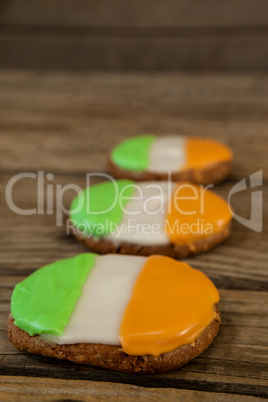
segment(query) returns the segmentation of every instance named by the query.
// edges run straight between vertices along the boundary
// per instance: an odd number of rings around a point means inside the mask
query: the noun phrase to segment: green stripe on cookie
[[[112,150],[111,157],[112,162],[121,168],[126,170],[139,171],[146,170],[148,167],[150,162],[149,157],[149,152],[152,145],[156,138],[154,135],[144,135],[127,139],[123,141],[117,146]]]
[[[40,269],[35,272],[16,286],[13,292],[11,300],[11,313],[17,326],[31,335],[46,333],[59,336],[63,334],[64,329],[68,323],[77,302],[82,292],[82,288],[90,272],[94,265],[98,254],[89,253],[85,253],[75,257],[55,262]]]
[[[74,226],[84,235],[91,235],[95,237],[100,237],[110,233],[117,228],[115,226],[121,223],[123,216],[123,209],[127,204],[134,191],[134,182],[130,180],[115,180],[113,181],[109,181],[88,187],[73,200],[71,204],[70,217]]]

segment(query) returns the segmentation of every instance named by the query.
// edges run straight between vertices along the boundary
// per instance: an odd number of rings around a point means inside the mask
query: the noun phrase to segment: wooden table
[[[53,190],[54,202],[57,190],[70,183],[85,187],[87,172],[104,172],[106,168],[106,155],[111,146],[124,137],[141,133],[179,133],[213,137],[224,141],[234,149],[235,161],[231,179],[216,188],[217,192],[227,198],[229,190],[240,180],[263,168],[264,186],[252,190],[267,191],[268,167],[267,155],[268,91],[268,78],[263,75],[240,76],[236,75],[96,74],[17,72],[2,71],[0,75],[1,187],[1,246],[0,345],[1,395],[4,400],[65,400],[87,400],[92,397],[115,400],[130,398],[221,401],[252,401],[268,395],[267,369],[268,357],[268,296],[267,247],[268,233],[265,224],[262,233],[257,233],[234,220],[232,235],[225,243],[208,253],[188,259],[193,266],[205,272],[219,288],[221,296],[220,309],[223,322],[219,334],[211,346],[200,356],[180,370],[164,374],[152,375],[123,374],[74,364],[19,352],[7,341],[6,322],[10,307],[10,298],[14,285],[36,269],[55,260],[72,256],[86,250],[66,233],[65,226],[56,226],[55,205],[53,214],[44,213],[24,216],[11,211],[4,200],[7,182],[17,173],[42,171],[53,174],[53,180],[44,179],[45,195]],[[25,178],[16,182],[13,189],[13,199],[17,207],[24,209],[37,208],[37,179]],[[232,197],[232,203],[237,214],[249,218],[250,206],[250,190],[240,192]],[[62,194],[66,209],[75,193],[69,189]],[[264,224],[267,223],[267,202],[263,202]]]

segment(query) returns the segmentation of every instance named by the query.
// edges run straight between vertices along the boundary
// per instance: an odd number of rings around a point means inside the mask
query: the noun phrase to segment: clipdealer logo
[[[84,202],[83,189],[79,185],[72,183],[64,185],[50,183],[54,178],[54,174],[41,171],[35,172],[22,172],[13,176],[6,185],[5,192],[5,196],[6,202],[10,210],[19,215],[41,215],[45,214],[50,215],[56,214],[56,226],[63,226],[63,219],[64,215],[69,215],[70,210],[65,207],[63,203],[64,197],[66,192],[72,190],[76,195],[80,194],[80,201],[76,208],[82,208]],[[250,200],[251,210],[250,218],[247,219],[240,215],[231,208],[231,200],[232,196],[247,189],[246,177],[233,186],[230,190],[228,196],[228,203],[230,211],[235,219],[244,226],[256,232],[260,233],[263,228],[263,192],[262,188],[251,192],[251,196]],[[13,191],[16,185],[21,181],[26,179],[35,180],[37,192],[37,203],[35,208],[28,209],[24,209],[18,206],[14,200],[13,195]],[[104,173],[88,173],[86,176],[86,187],[90,187],[92,178],[109,180],[113,183],[115,191],[115,198],[113,204],[105,211],[98,212],[101,214],[105,214],[114,207],[116,203],[120,198],[119,190],[115,180],[112,176]],[[263,182],[262,174],[262,170],[253,173],[249,176],[250,188],[261,187]],[[172,182],[168,183],[168,191],[171,195]],[[140,189],[138,184],[133,184],[134,188]],[[213,185],[208,185],[204,190],[209,187],[212,189]],[[144,199],[144,206],[148,200]]]
[[[263,226],[263,193],[262,188],[261,190],[253,191],[251,193],[251,198],[250,203],[251,207],[250,214],[250,218],[248,219],[240,216],[233,211],[233,217],[240,223],[244,226],[258,233],[262,232]],[[230,200],[233,195],[247,189],[246,179],[244,178],[233,186],[229,192],[228,199],[228,204],[230,207]],[[261,170],[254,173],[249,176],[250,188],[253,188],[262,186],[263,182],[262,170]]]

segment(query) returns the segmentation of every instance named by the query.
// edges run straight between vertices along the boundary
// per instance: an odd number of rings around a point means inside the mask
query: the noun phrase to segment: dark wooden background
[[[175,71],[179,70],[192,71],[266,71],[268,67],[268,0],[163,0],[97,0],[0,0],[0,67],[20,68],[93,70],[116,71]]]
[[[180,74],[78,73],[19,71],[1,71],[0,76],[0,145],[1,153],[0,202],[1,226],[0,291],[0,397],[3,401],[68,400],[88,400],[93,397],[121,400],[142,398],[148,400],[230,401],[250,402],[268,396],[268,273],[267,269],[268,213],[267,195],[268,163],[267,155],[268,99],[268,78],[262,75],[246,75]],[[105,172],[108,151],[120,139],[143,132],[164,133],[182,133],[186,135],[210,136],[225,142],[234,150],[235,160],[232,176],[215,190],[225,198],[234,184],[253,173],[263,168],[264,182],[263,187],[255,188],[264,192],[264,230],[259,234],[234,221],[232,234],[226,242],[210,252],[188,259],[190,264],[206,273],[219,289],[221,297],[220,307],[222,323],[218,336],[207,350],[180,370],[160,375],[133,375],[86,367],[20,352],[7,340],[6,323],[10,307],[10,297],[15,284],[40,267],[58,259],[70,257],[86,250],[71,237],[67,236],[65,226],[56,226],[56,212],[55,195],[56,187],[72,183],[85,187],[87,172]],[[9,180],[18,172],[35,172],[39,170],[55,174],[52,181],[45,180],[45,186],[52,183],[54,194],[53,214],[22,216],[11,211],[6,204],[5,189]],[[37,180],[25,179],[15,184],[13,195],[15,203],[22,208],[35,208],[37,203]],[[236,212],[247,219],[250,212],[250,190],[236,194],[231,201]],[[68,207],[75,193],[69,190],[63,194],[64,206]]]
[[[131,399],[201,401],[224,401],[250,402],[268,398],[268,262],[268,205],[267,201],[268,191],[268,0],[135,0],[0,0],[0,213],[1,217],[0,292],[0,401],[68,400],[77,401],[100,400],[123,401]],[[108,150],[124,137],[149,132],[157,134],[181,133],[186,135],[207,136],[224,141],[235,151],[234,168],[231,177],[215,190],[225,198],[234,184],[258,170],[263,170],[263,198],[264,227],[262,233],[256,233],[235,221],[231,237],[214,251],[191,258],[189,263],[206,273],[218,287],[221,295],[220,309],[223,322],[219,334],[213,343],[204,353],[180,370],[160,375],[130,375],[82,366],[19,352],[7,340],[6,323],[10,308],[10,297],[15,284],[40,267],[58,259],[70,257],[86,250],[66,233],[65,226],[56,226],[55,188],[72,183],[85,187],[87,172],[105,172]],[[54,195],[53,214],[22,216],[11,211],[6,204],[5,191],[8,180],[21,171],[35,172],[39,170],[54,174],[53,180],[44,183],[53,185]],[[35,208],[37,201],[37,189],[35,180],[23,179],[14,187],[14,200],[20,208]],[[250,189],[235,195],[232,200],[235,211],[243,217],[250,216]],[[75,193],[67,190],[63,197],[66,209]]]

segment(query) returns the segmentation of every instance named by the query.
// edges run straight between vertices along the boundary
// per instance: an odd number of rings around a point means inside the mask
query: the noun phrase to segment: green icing
[[[42,268],[36,271],[27,278],[15,286],[11,300],[11,313],[17,326],[31,335],[47,333],[59,336],[62,335],[65,327],[68,323],[71,315],[82,292],[82,288],[90,272],[94,265],[97,254],[89,253],[85,253],[80,255],[53,263]]]
[[[135,189],[134,186],[134,182],[130,180],[116,180],[114,181],[109,181],[88,187],[82,192],[72,201],[70,211],[70,216],[72,223],[77,229],[81,233],[85,236],[90,234],[94,237],[100,237],[110,233],[115,230],[117,225],[121,223],[123,215],[122,207],[126,206]]]
[[[149,152],[152,145],[156,137],[153,135],[143,135],[141,136],[136,136],[123,141],[117,146],[113,149],[111,155],[111,159],[115,164],[121,168],[126,170],[139,171],[146,170],[148,167],[150,162],[149,157]]]

